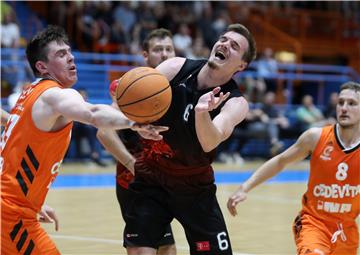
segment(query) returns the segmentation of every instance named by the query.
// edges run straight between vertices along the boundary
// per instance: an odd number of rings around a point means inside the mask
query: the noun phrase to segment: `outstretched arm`
[[[44,92],[43,99],[44,103],[50,107],[55,118],[62,116],[67,119],[81,122],[83,123],[92,125],[99,128],[104,128],[123,129],[132,127],[133,123],[119,111],[108,105],[98,104],[92,104],[85,102],[82,96],[74,89],[67,89],[53,88]]]
[[[234,127],[244,119],[249,109],[247,101],[242,97],[235,97],[228,100],[221,109],[220,113],[212,120],[211,119],[209,112],[218,107],[230,94],[229,92],[224,94],[220,91],[220,87],[216,87],[212,91],[201,96],[195,108],[195,123],[197,135],[200,143],[204,151],[208,152],[216,148],[220,143],[228,138],[233,131]],[[219,96],[216,95],[220,92]]]
[[[68,89],[52,88],[45,91],[36,101],[32,109],[32,116],[36,126],[43,131],[51,131],[55,125],[61,121],[60,129],[62,127],[71,121],[78,121],[83,123],[92,125],[98,128],[122,129],[129,128],[136,131],[143,131],[151,137],[155,139],[161,139],[160,132],[167,130],[167,127],[162,127],[158,126],[137,124],[125,117],[121,111],[115,109],[109,105],[96,104],[92,104],[85,102],[82,96],[74,89]]]
[[[240,202],[245,200],[248,192],[258,185],[262,183],[275,175],[285,168],[285,166],[291,163],[302,160],[312,153],[320,137],[321,133],[321,128],[312,128],[302,134],[296,142],[296,143],[282,153],[267,161],[254,172],[251,177],[242,184],[230,197],[227,204],[228,209],[230,213],[234,216],[237,214],[236,205]]]
[[[97,133],[97,137],[101,144],[104,146],[107,151],[111,153],[113,157],[114,157],[129,170],[134,174],[134,165],[136,160],[133,155],[129,152],[119,137],[115,130],[107,129],[98,129]],[[118,108],[117,104],[113,102],[112,105],[115,109],[119,109]]]

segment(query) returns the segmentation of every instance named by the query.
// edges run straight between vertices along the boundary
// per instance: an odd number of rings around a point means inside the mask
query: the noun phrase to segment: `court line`
[[[105,174],[73,174],[59,175],[53,184],[51,188],[67,188],[72,187],[82,188],[115,187],[115,174],[103,173]],[[295,183],[306,182],[309,176],[309,172],[301,170],[295,170],[291,171],[285,171],[280,173],[266,182],[268,183]],[[243,182],[251,176],[252,171],[242,172],[221,172],[215,171],[215,181],[217,185],[224,184],[237,184]]]
[[[50,236],[55,239],[75,240],[78,241],[88,241],[101,243],[116,244],[122,245],[123,241],[123,240],[106,239],[102,238],[90,237],[79,236],[67,235],[51,234]],[[176,246],[178,250],[188,252],[188,247],[176,245]],[[255,255],[253,254],[245,253],[233,252],[234,255]],[[65,254],[71,254],[69,253],[62,253]]]

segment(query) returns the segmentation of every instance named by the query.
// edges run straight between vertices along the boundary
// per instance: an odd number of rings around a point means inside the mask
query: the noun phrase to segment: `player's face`
[[[208,62],[209,66],[214,69],[219,69],[230,72],[233,74],[239,71],[244,70],[246,66],[246,62],[242,60],[243,55],[248,48],[248,44],[247,39],[243,36],[235,32],[231,31],[221,36],[214,46],[211,52]]]
[[[355,125],[359,125],[360,123],[360,92],[355,92],[354,90],[346,89],[340,92],[338,101],[336,109],[337,115],[337,119],[340,126],[344,128],[350,128],[354,126]]]
[[[44,66],[40,73],[44,76],[48,76],[55,79],[64,87],[70,87],[74,85],[77,81],[78,77],[77,76],[77,71],[76,66],[74,62],[74,56],[72,55],[70,46],[64,43],[60,43],[53,41],[48,44],[48,53],[47,57],[48,61],[46,62],[40,61]]]
[[[161,63],[169,58],[175,57],[175,52],[172,39],[170,37],[160,38],[155,38],[157,37],[153,38],[149,41],[149,51],[144,51],[143,54],[146,62],[148,66],[154,68]]]

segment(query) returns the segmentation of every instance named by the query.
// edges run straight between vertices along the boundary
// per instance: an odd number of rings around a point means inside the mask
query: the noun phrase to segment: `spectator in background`
[[[216,42],[216,38],[214,35],[216,32],[212,25],[213,21],[213,10],[211,5],[210,2],[206,2],[204,1],[200,3],[207,3],[203,5],[205,6],[202,10],[201,18],[197,20],[197,26],[201,33],[204,40],[204,43],[208,49],[211,49],[215,42]]]
[[[96,143],[98,142],[96,136],[97,130],[95,127],[85,124],[78,122],[74,122],[72,132],[72,138],[75,143],[76,149],[76,158],[79,159],[90,158],[93,162],[102,167],[104,167],[107,165],[101,160],[100,155],[101,155]],[[85,89],[80,89],[77,91],[81,94],[85,101],[87,101],[87,93]],[[88,146],[90,155],[87,155],[85,146]],[[83,141],[86,141],[87,145],[85,145]]]
[[[1,31],[1,47],[4,48],[17,48],[19,47],[20,39],[20,29],[18,23],[17,25],[15,14],[12,9],[9,9],[8,11],[4,13],[4,17],[2,18]]]
[[[195,38],[192,48],[192,50],[187,56],[188,58],[195,59],[202,59],[207,57],[210,53],[209,49],[206,47],[205,47],[203,39],[200,35]]]
[[[327,122],[322,113],[320,109],[315,106],[313,102],[313,97],[310,95],[305,95],[302,100],[302,106],[301,106],[296,110],[296,114],[299,122],[300,122],[302,130],[304,131],[312,127],[320,127],[324,126]]]
[[[189,26],[185,23],[181,23],[176,34],[173,37],[174,46],[177,54],[176,55],[178,56],[185,57],[191,54],[192,39]]]
[[[266,92],[263,103],[253,104],[248,113],[244,121],[236,127],[230,139],[222,144],[220,148],[220,152],[218,156],[218,160],[224,163],[233,163],[239,165],[243,164],[244,161],[240,154],[240,152],[244,145],[251,139],[256,139],[268,141],[270,144],[269,155],[274,156],[281,152],[284,146],[284,145],[280,140],[280,134],[281,130],[289,129],[289,122],[287,118],[280,113],[278,109],[274,106],[275,96],[274,92]]]
[[[100,29],[98,24],[95,19],[96,10],[95,6],[95,2],[83,1],[79,7],[79,14],[77,18],[77,28],[79,36],[77,37],[77,41],[79,49],[81,50],[90,52],[94,50],[95,43],[96,43],[100,33]]]
[[[329,100],[325,110],[324,113],[325,118],[328,119],[329,122],[331,122],[335,124],[336,120],[336,104],[337,106],[338,96],[339,96],[337,92],[334,92],[330,94]]]
[[[135,12],[131,9],[130,4],[132,3],[128,2],[124,1],[125,2],[117,2],[117,6],[113,12],[113,16],[114,20],[122,24],[125,34],[130,34],[130,32],[133,27],[136,23],[136,17]]]
[[[217,35],[213,37],[217,37],[219,36],[225,31],[227,27],[231,22],[231,20],[228,14],[228,11],[226,10],[222,10],[218,11],[214,21],[212,24],[212,27]]]
[[[258,77],[264,80],[265,84],[266,84],[267,90],[275,91],[276,87],[276,81],[274,77],[272,77],[278,73],[278,64],[276,60],[274,59],[273,54],[273,50],[270,48],[266,48],[263,53],[262,57],[258,60],[257,69]]]
[[[269,126],[268,125],[271,147],[270,152],[271,156],[278,154],[283,147],[283,143],[279,140],[281,130],[285,130],[289,128],[289,120],[281,113],[280,113],[279,109],[274,106],[275,102],[275,93],[270,91],[265,94],[263,105],[260,107],[266,117],[267,115]]]

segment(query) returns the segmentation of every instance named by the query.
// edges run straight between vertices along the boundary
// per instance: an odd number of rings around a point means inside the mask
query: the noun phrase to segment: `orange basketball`
[[[122,76],[116,89],[116,97],[117,103],[121,111],[130,119],[138,123],[151,123],[161,118],[166,112],[170,106],[172,98],[172,92],[167,78],[154,68],[146,67],[138,67],[129,71]]]

